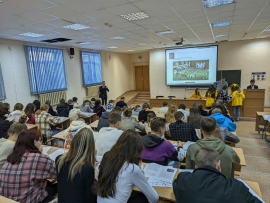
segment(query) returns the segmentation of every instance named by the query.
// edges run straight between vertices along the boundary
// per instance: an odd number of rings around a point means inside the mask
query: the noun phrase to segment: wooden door
[[[135,69],[135,73],[136,89],[138,91],[143,91],[144,87],[143,89],[144,84],[143,81],[143,66],[136,66]]]
[[[150,91],[149,75],[149,66],[143,66],[143,84],[144,82],[143,90],[146,91]]]

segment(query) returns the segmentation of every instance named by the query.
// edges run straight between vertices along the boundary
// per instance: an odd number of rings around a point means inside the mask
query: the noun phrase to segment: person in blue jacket
[[[107,90],[109,93],[109,90],[105,83],[105,81],[103,81],[101,86],[99,88],[99,97],[100,97],[102,101],[102,105],[107,105]]]
[[[237,126],[236,125],[232,120],[223,115],[220,109],[216,108],[215,109],[214,108],[210,117],[214,118],[216,121],[218,125],[218,126],[222,127],[226,127],[230,132],[234,132],[235,131]]]

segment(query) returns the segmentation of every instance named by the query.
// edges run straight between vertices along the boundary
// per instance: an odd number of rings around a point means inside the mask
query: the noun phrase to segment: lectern
[[[262,112],[264,111],[265,93],[265,89],[244,89],[243,91],[246,97],[243,103],[243,116],[246,117],[251,117],[255,118],[256,117],[256,113],[257,111]]]

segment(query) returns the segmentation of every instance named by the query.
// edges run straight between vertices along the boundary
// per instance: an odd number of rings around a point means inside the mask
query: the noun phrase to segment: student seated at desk
[[[201,126],[200,121],[201,123],[201,119],[202,117],[197,106],[194,106],[189,109],[190,113],[190,114],[187,119],[187,122],[192,124],[195,129],[199,129]]]
[[[35,118],[35,122],[40,130],[43,137],[43,143],[45,143],[49,137],[50,137],[58,133],[59,131],[60,130],[52,129],[50,125],[55,126],[61,122],[59,117],[54,117],[48,113],[48,111],[49,107],[45,104],[43,104],[37,112],[36,110]],[[54,140],[55,147],[56,145],[57,147],[58,140]],[[47,133],[51,132],[50,135]]]
[[[109,100],[109,102],[106,106],[106,110],[109,110],[110,111],[115,107],[114,102],[113,100]]]
[[[203,109],[203,105],[202,104],[198,104],[198,106],[197,106],[202,117],[203,116],[208,116],[208,112]]]
[[[211,116],[210,117],[214,118],[216,121],[218,125],[218,126],[222,127],[226,127],[229,131],[233,132],[235,131],[237,127],[235,123],[229,118],[228,118],[222,114],[222,113],[221,109],[217,108],[215,108],[212,112]]]
[[[40,108],[40,101],[38,100],[34,100],[33,103],[35,106],[35,111],[39,110]]]
[[[87,116],[85,113],[80,110],[80,105],[77,103],[73,105],[73,109],[70,110],[69,114],[68,118],[69,117],[71,121],[76,120],[79,118],[86,118]]]
[[[168,165],[169,161],[182,161],[184,158],[184,151],[182,148],[182,143],[178,141],[178,146],[177,151],[174,147],[169,141],[162,139],[164,135],[166,128],[166,119],[164,118],[159,118],[157,117],[152,120],[150,125],[151,127],[151,134],[147,134],[142,138],[144,147],[143,148],[142,158],[143,162],[150,163],[156,163],[162,165]]]
[[[240,142],[240,139],[235,135],[229,131],[228,130],[226,127],[218,127],[217,132],[215,132],[219,135],[217,136],[220,136],[223,141],[225,142],[227,141],[236,143]]]
[[[151,113],[148,113],[147,117],[147,121],[144,123],[145,129],[146,134],[151,134],[151,125],[150,127],[151,122],[155,117],[156,119],[156,114],[153,112],[149,112]]]
[[[186,109],[186,105],[184,104],[180,104],[177,111],[179,111],[183,113],[185,117],[185,120],[187,120],[188,115],[189,117],[189,112],[184,109]]]
[[[7,161],[3,166],[0,172],[0,195],[4,196],[15,201],[18,201],[22,203],[39,202],[44,202],[51,201],[57,192],[57,185],[51,185],[47,184],[47,179],[56,179],[56,169],[54,161],[50,159],[47,155],[42,154],[42,149],[40,140],[40,136],[36,130],[25,130],[20,133],[16,142],[12,153],[7,157]]]
[[[150,110],[150,105],[148,103],[144,103],[142,107],[142,109],[139,113],[138,118],[139,121],[143,123],[146,121],[147,121],[147,117],[148,113],[152,112],[154,112]]]
[[[195,169],[192,173],[188,172],[183,172],[179,173],[177,178],[173,182],[173,189],[176,199],[176,203],[200,203],[204,202],[206,203],[210,202],[227,203],[258,203],[262,202],[250,193],[248,188],[241,182],[233,178],[227,178],[221,173],[222,167],[222,160],[219,153],[213,149],[203,147],[196,151],[194,156],[195,164]]]
[[[93,112],[97,114],[98,117],[101,117],[103,111],[104,113],[106,111],[101,104],[101,101],[100,100],[96,100],[95,102],[95,106],[94,107]]]
[[[51,105],[51,101],[50,100],[46,100],[45,104],[49,106],[49,111],[47,112],[53,116],[58,116],[57,112],[53,110],[52,106]]]
[[[164,116],[168,124],[174,122],[175,122],[175,118],[174,115],[177,111],[177,107],[173,104],[170,104],[168,108],[168,110]]]
[[[132,110],[130,108],[126,108],[123,112],[124,117],[121,121],[120,127],[119,129],[124,131],[129,129],[133,130],[137,129],[141,131],[141,132],[145,132],[145,128],[144,125],[143,125],[139,123],[131,117],[132,115]]]
[[[206,101],[206,108],[209,109],[211,108],[212,104],[213,103],[214,103],[218,95],[218,93],[216,89],[212,84],[208,89],[205,95]]]
[[[90,106],[90,101],[88,100],[84,100],[80,108],[81,111],[84,112],[92,112],[91,105]]]
[[[24,111],[27,117],[27,124],[35,124],[35,105],[31,103],[30,103],[25,107]]]
[[[190,123],[188,123],[184,122],[185,117],[183,113],[181,112],[176,112],[174,115],[176,122],[169,124],[169,128],[172,140],[185,142],[190,141],[196,142],[199,138],[197,137],[196,132],[194,126]]]
[[[163,101],[163,107],[159,108],[158,113],[164,113],[164,114],[168,112],[168,102],[167,101]]]
[[[197,98],[202,99],[203,97],[202,93],[200,92],[199,88],[196,88],[194,92],[190,95],[190,98]]]
[[[93,131],[88,128],[82,128],[76,135],[72,140],[70,148],[68,152],[63,155],[58,156],[56,159],[57,176],[58,200],[59,202],[68,203],[96,203],[96,196],[92,193],[92,188],[95,178],[95,144],[94,140]]]
[[[137,105],[133,108],[132,113],[133,116],[138,116],[140,111],[143,109],[139,106],[141,105]]]
[[[58,104],[56,109],[59,116],[62,117],[68,117],[69,113],[69,106],[65,101],[64,99],[61,99],[59,104]]]
[[[26,119],[26,116],[24,116],[19,119],[19,122],[14,122],[10,127],[8,131],[8,137],[7,139],[3,138],[0,138],[0,171],[6,161],[8,156],[12,152],[15,145],[16,140],[17,141],[19,133],[24,130],[27,130],[27,127],[25,123]]]
[[[141,161],[141,156],[143,148],[142,140],[137,132],[132,130],[127,130],[121,135],[111,150],[104,155],[101,163],[99,168],[99,172],[98,181],[94,185],[94,192],[98,195],[97,199],[98,203],[157,203],[159,198],[158,194],[153,188],[147,181],[140,167]],[[131,195],[134,186],[138,187],[142,193],[138,193],[135,195]]]
[[[5,115],[7,118],[10,113],[10,104],[8,103],[3,103],[7,111],[7,114]]]
[[[16,103],[14,106],[13,112],[10,113],[7,118],[9,121],[13,121],[18,122],[23,110],[23,106],[24,107],[21,103]]]
[[[78,118],[78,119],[71,122],[69,127],[65,130],[65,134],[66,136],[67,132],[69,132],[73,134],[74,135],[78,132],[83,128],[87,128],[91,130],[92,131],[93,131],[91,127],[89,126],[91,125],[86,124],[84,119],[80,118]]]
[[[221,168],[222,174],[226,176],[227,177],[231,177],[232,171],[232,165],[239,165],[240,163],[240,159],[234,150],[229,146],[224,143],[221,139],[216,137],[217,125],[216,120],[210,117],[205,117],[201,119],[201,132],[203,133],[204,137],[203,139],[199,140],[194,144],[190,145],[187,150],[186,157],[186,169],[194,169],[195,167],[195,155],[197,150],[204,147],[210,148],[214,149],[219,152],[221,159]]]
[[[110,127],[104,127],[100,129],[99,134],[95,142],[96,151],[98,156],[103,156],[104,154],[105,153],[111,149],[111,148],[116,142],[120,136],[123,132],[122,130],[119,130],[120,125],[121,121],[121,115],[120,115],[116,113],[110,113],[109,120]]]
[[[126,106],[128,105],[124,102],[125,98],[126,97],[122,97],[121,96],[120,101],[117,102],[116,105],[117,106],[121,108],[124,108],[122,107]]]

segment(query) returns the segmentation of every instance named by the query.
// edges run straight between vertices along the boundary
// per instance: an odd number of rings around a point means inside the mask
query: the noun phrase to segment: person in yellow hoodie
[[[196,88],[194,92],[190,95],[190,98],[197,98],[202,99],[203,98],[203,94],[199,91],[199,88]]]
[[[208,89],[205,95],[206,101],[206,105],[207,109],[211,109],[212,105],[215,101],[218,95],[218,91],[216,89],[212,84]]]
[[[235,90],[232,94],[232,107],[233,115],[232,115],[234,120],[239,121],[240,113],[240,109],[242,105],[243,101],[245,98],[245,97],[244,93],[240,90],[239,86],[237,86],[236,85]]]

